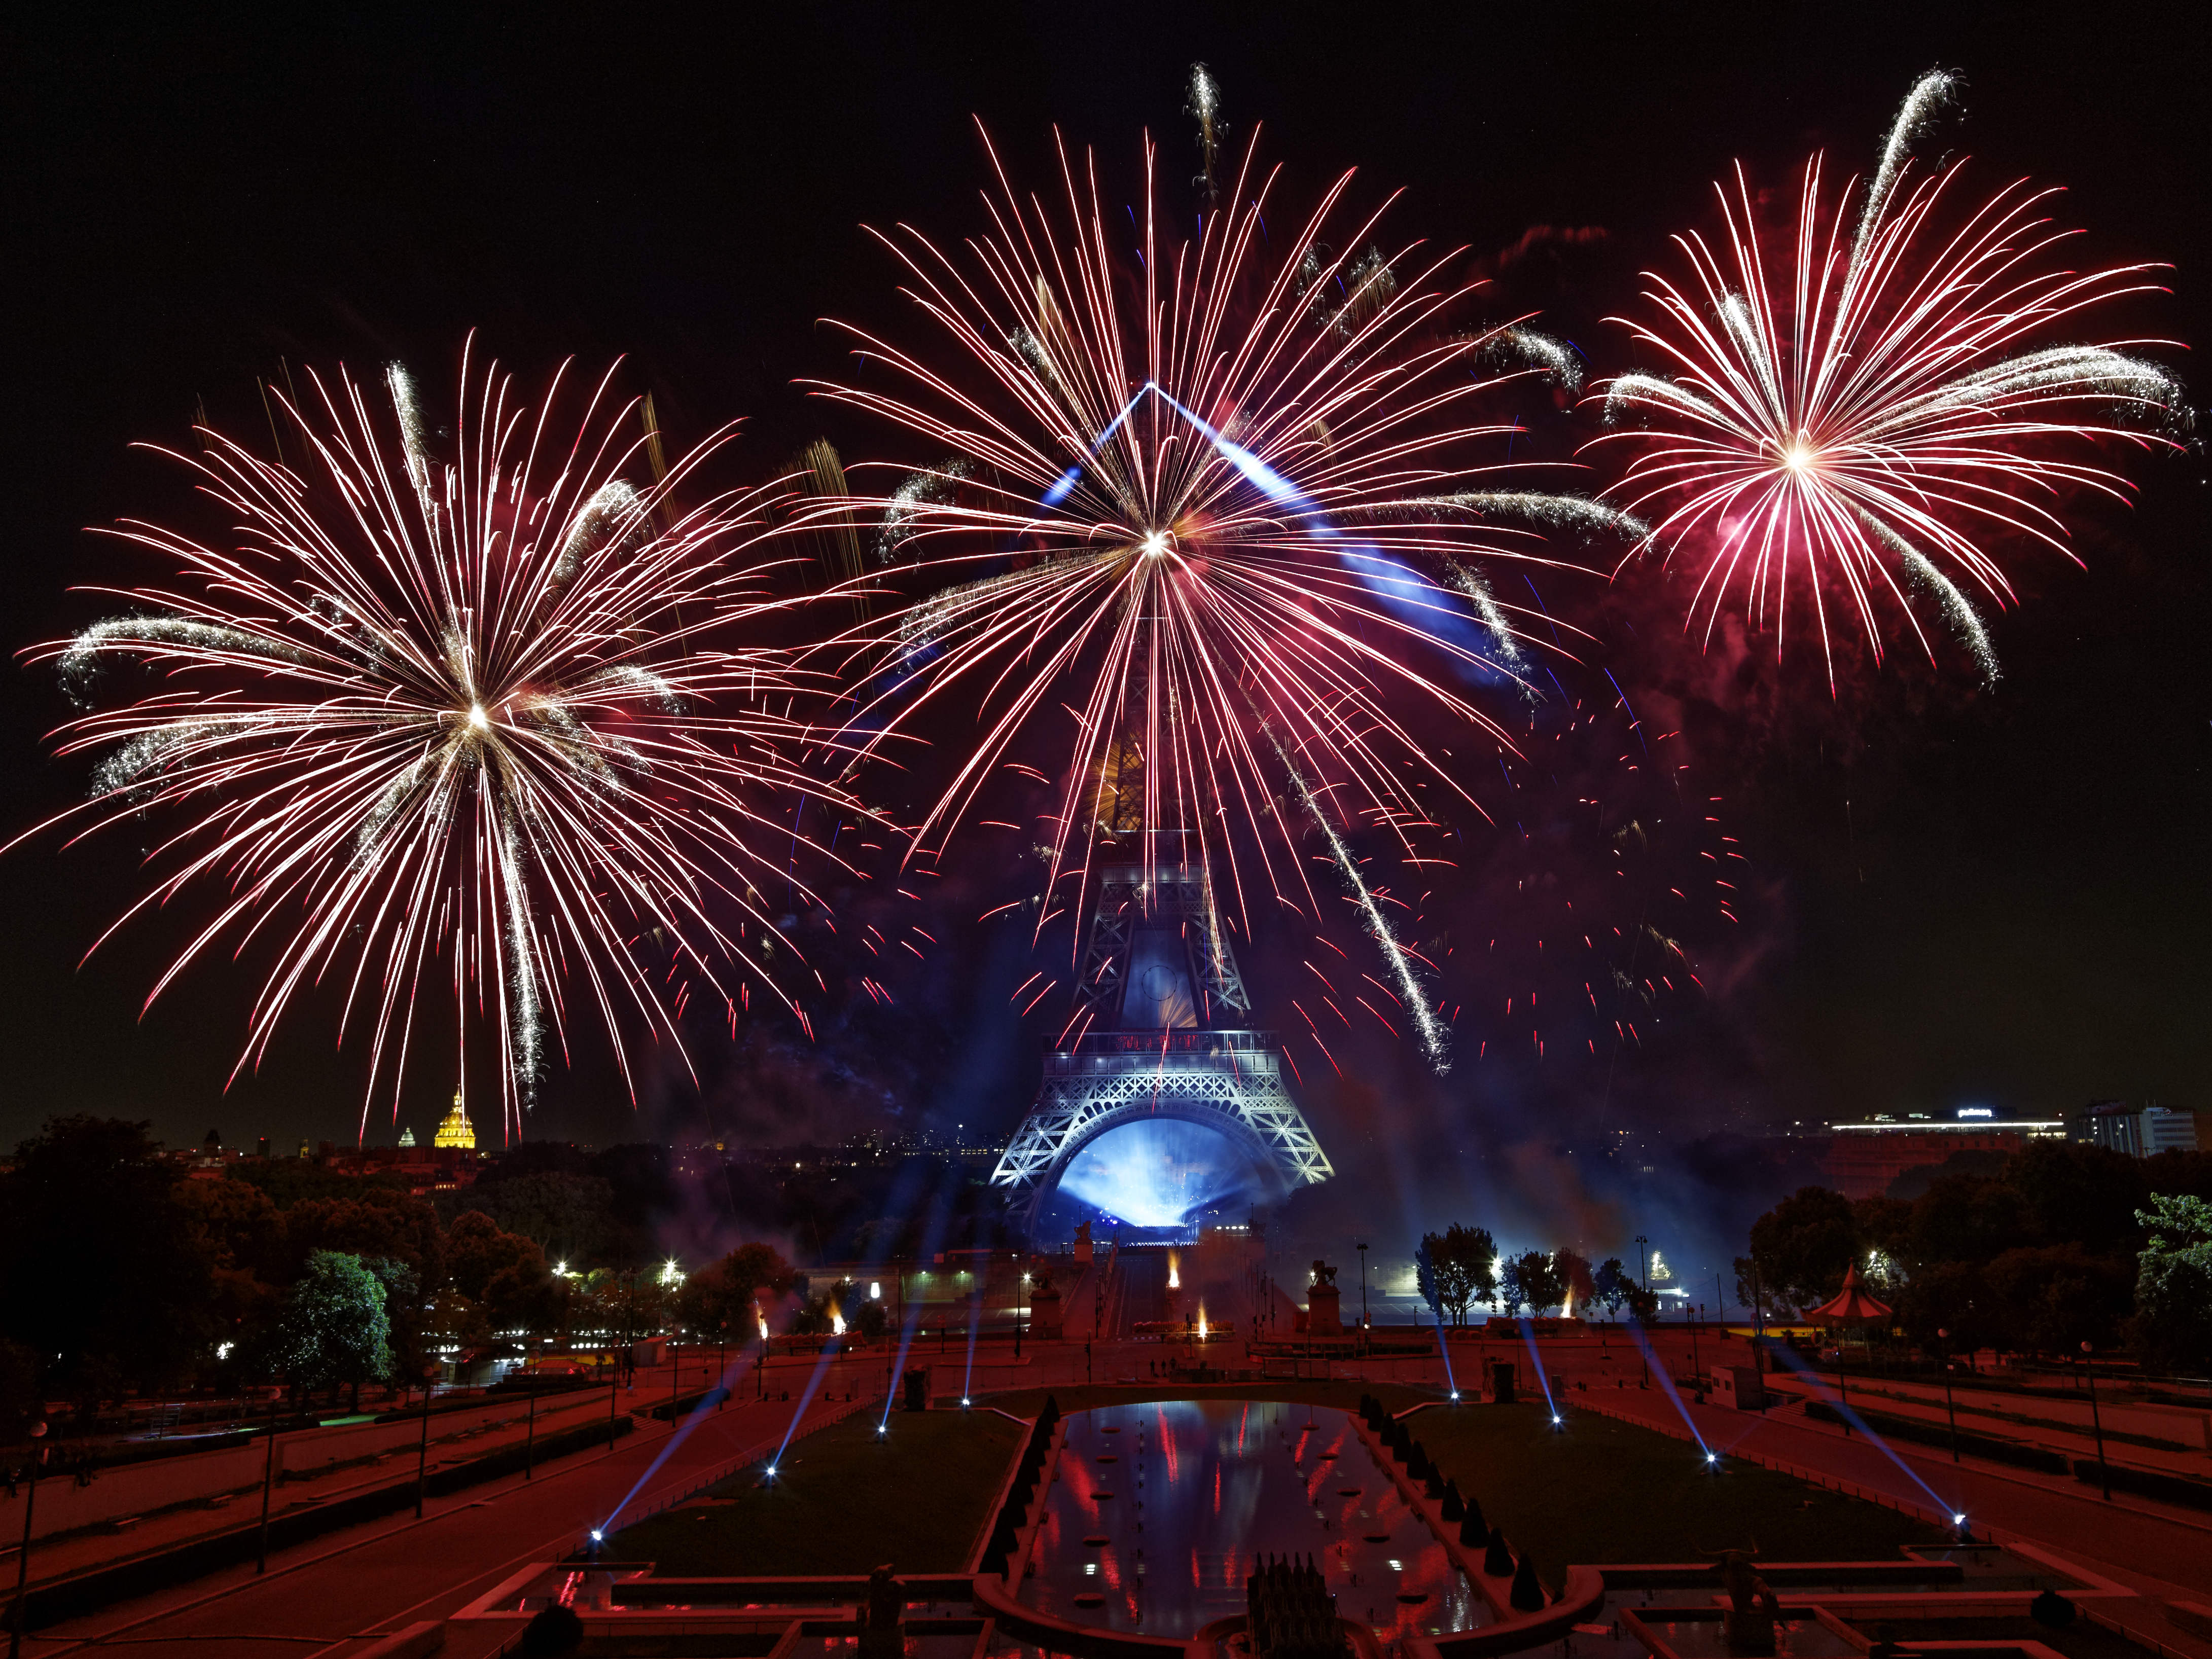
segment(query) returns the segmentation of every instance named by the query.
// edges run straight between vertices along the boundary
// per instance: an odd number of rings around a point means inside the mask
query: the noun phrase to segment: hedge
[[[2212,1484],[2180,1475],[2123,1466],[2102,1466],[2093,1459],[2075,1460],[2071,1467],[2076,1480],[2096,1486],[2107,1483],[2114,1488],[2197,1509],[2212,1510]]]

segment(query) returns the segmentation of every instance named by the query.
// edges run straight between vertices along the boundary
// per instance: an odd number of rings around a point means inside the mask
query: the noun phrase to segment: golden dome
[[[434,1137],[434,1147],[472,1150],[476,1143],[476,1133],[466,1113],[462,1093],[457,1090],[451,1109],[441,1122]]]

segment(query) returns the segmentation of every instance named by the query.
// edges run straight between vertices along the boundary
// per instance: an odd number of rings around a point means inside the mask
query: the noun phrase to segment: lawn
[[[755,1576],[863,1574],[886,1562],[902,1572],[958,1572],[1025,1437],[1025,1431],[996,1412],[892,1413],[884,1440],[877,1441],[875,1414],[864,1412],[793,1443],[769,1486],[750,1469],[720,1483],[696,1500],[617,1533],[608,1547],[617,1559],[653,1562],[659,1576]]]
[[[1696,1445],[1595,1414],[1569,1410],[1565,1430],[1554,1434],[1539,1407],[1470,1405],[1421,1411],[1407,1425],[1462,1492],[1479,1499],[1491,1524],[1503,1528],[1516,1549],[1534,1554],[1540,1577],[1557,1587],[1568,1564],[1691,1562],[1723,1547],[1756,1547],[1764,1561],[1896,1559],[1900,1545],[1949,1541],[1941,1529],[1879,1505],[1837,1494],[1751,1464],[1726,1460],[1718,1474],[1705,1473]]]

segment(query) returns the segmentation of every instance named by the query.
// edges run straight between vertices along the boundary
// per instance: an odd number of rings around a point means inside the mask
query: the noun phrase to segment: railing
[[[1052,1076],[1084,1075],[1125,1069],[1130,1062],[1151,1061],[1180,1069],[1236,1070],[1271,1075],[1278,1067],[1281,1045],[1275,1032],[1259,1030],[1172,1030],[1163,1031],[1118,1031],[1087,1034],[1072,1048],[1047,1055],[1045,1073]]]

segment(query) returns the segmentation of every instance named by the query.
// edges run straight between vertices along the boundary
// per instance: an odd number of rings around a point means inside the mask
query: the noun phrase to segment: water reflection
[[[1487,1608],[1365,1448],[1342,1411],[1265,1401],[1150,1402],[1071,1413],[1057,1480],[1048,1492],[1033,1575],[1023,1583],[1022,1598],[1038,1608],[1073,1620],[1164,1638],[1188,1637],[1211,1620],[1244,1610],[1246,1577],[1262,1555],[1309,1556],[1323,1574],[1342,1617],[1368,1622],[1387,1640],[1407,1634],[1466,1631],[1488,1620]]]

